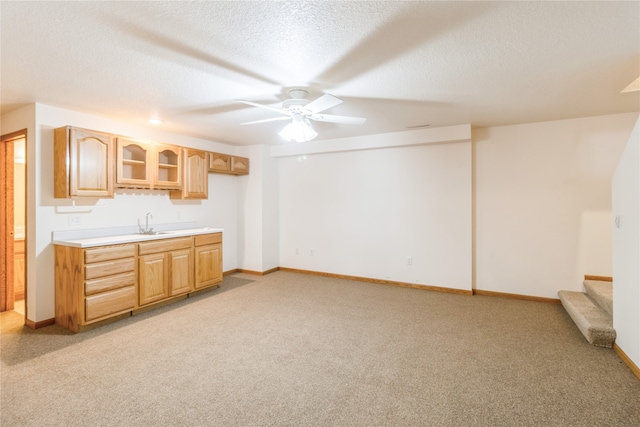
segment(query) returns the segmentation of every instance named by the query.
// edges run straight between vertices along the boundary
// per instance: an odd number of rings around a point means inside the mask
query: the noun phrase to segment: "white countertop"
[[[158,231],[159,234],[141,234],[133,232],[128,232],[122,233],[123,229],[113,229],[113,234],[109,235],[107,231],[103,229],[96,233],[97,230],[90,230],[69,232],[54,232],[52,243],[58,245],[85,248],[99,246],[165,239],[196,235],[223,232],[223,228],[202,227],[200,228],[196,227],[194,228],[168,229],[163,229]],[[92,231],[97,235],[91,237]],[[82,236],[83,233],[87,237]]]

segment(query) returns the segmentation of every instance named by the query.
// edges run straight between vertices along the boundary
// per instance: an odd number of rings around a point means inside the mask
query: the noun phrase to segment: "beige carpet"
[[[12,313],[2,313],[1,360],[1,426],[546,426],[640,426],[640,382],[612,350],[589,345],[560,305],[490,297],[455,295],[282,272],[260,277],[238,274],[226,278],[220,289],[75,336],[55,326],[33,331],[16,324]]]

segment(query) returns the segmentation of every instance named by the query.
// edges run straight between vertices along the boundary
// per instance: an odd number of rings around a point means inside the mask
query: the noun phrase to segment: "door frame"
[[[27,129],[0,136],[0,229],[7,232],[0,232],[0,311],[14,310],[15,295],[14,284],[14,190],[14,140],[25,138],[25,159],[27,150]],[[25,258],[25,320],[27,307],[26,264],[26,255]],[[27,251],[26,226],[25,228],[25,256]],[[25,201],[26,199],[26,184],[25,186]]]

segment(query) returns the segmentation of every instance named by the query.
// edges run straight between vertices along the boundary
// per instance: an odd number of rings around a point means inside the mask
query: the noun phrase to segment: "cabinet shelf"
[[[142,188],[172,190],[181,188],[180,148],[151,142],[139,141],[123,137],[117,137],[117,161],[116,185],[120,188]]]
[[[124,164],[131,165],[139,165],[143,166],[146,165],[146,161],[138,160],[126,159],[122,159],[122,163]]]
[[[120,188],[150,188],[151,184],[151,166],[149,162],[150,145],[142,142],[118,136],[116,144],[117,148],[116,159],[116,185]]]

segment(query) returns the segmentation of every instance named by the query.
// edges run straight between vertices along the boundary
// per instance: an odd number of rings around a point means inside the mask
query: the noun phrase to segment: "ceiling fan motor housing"
[[[284,100],[281,108],[293,111],[299,111],[310,102],[306,99],[308,95],[308,91],[301,89],[293,89],[288,92],[291,99]]]
[[[282,107],[283,109],[291,111],[298,111],[302,110],[303,107],[309,103],[309,101],[305,99],[289,99],[284,101],[283,100]]]

